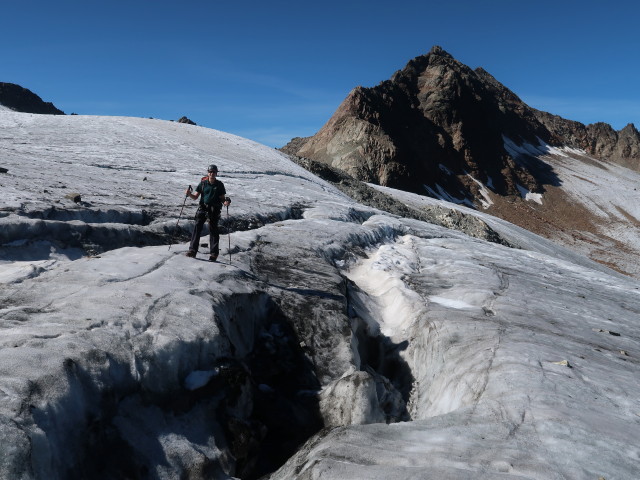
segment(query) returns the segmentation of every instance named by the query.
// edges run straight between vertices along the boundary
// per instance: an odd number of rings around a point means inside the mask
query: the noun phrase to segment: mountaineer
[[[219,254],[219,236],[218,223],[221,211],[223,205],[228,206],[231,202],[230,198],[226,196],[226,191],[223,183],[216,178],[218,171],[217,165],[209,165],[207,177],[203,177],[193,194],[190,186],[186,191],[186,195],[194,200],[200,199],[199,206],[195,217],[196,223],[193,231],[189,249],[186,255],[190,257],[195,257],[198,251],[200,238],[205,221],[209,218],[210,242],[210,261],[216,261]]]

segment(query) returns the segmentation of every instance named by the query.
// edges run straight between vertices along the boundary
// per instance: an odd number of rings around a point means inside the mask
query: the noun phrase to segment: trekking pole
[[[228,241],[228,245],[229,261],[230,266],[231,264],[231,251],[230,232],[229,212],[229,205],[226,205],[227,215],[227,221]]]
[[[185,198],[179,215],[176,226],[176,230],[177,230],[179,223],[188,195],[192,190],[192,186],[190,184],[188,187],[187,195],[186,193]],[[171,242],[168,249],[169,251],[171,248],[174,236],[172,234],[171,238]]]

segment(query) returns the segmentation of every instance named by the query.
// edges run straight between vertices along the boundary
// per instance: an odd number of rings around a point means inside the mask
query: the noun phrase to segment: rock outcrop
[[[191,120],[187,117],[186,116],[182,116],[178,121],[178,123],[182,123],[192,125],[197,125],[196,123]]]
[[[55,107],[52,102],[45,102],[37,95],[27,89],[15,84],[0,82],[0,104],[15,111],[26,113],[64,115],[64,112]]]

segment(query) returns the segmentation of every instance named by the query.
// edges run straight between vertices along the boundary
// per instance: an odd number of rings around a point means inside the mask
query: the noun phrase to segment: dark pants
[[[193,231],[191,240],[189,250],[197,253],[199,247],[199,243],[204,224],[207,219],[209,219],[210,242],[209,243],[211,255],[218,256],[219,252],[219,237],[218,220],[219,222],[221,208],[203,206],[199,206],[195,216],[196,224]]]

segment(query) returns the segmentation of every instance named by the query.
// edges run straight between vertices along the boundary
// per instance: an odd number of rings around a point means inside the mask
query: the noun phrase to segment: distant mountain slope
[[[640,221],[639,215],[604,218],[588,206],[563,185],[555,161],[567,162],[567,155],[578,173],[584,165],[596,165],[605,170],[617,164],[636,171],[632,173],[616,172],[616,178],[636,178],[640,167],[640,134],[632,123],[618,132],[605,123],[586,125],[531,108],[481,67],[473,70],[455,59],[440,47],[434,47],[428,54],[415,58],[387,80],[372,88],[355,87],[326,124],[312,137],[294,139],[282,149],[286,153],[319,161],[340,169],[360,180],[483,209],[520,226],[558,241],[605,263],[603,250],[629,248],[628,239],[610,238],[612,225],[631,226],[634,232]],[[617,200],[618,206],[627,210],[626,203],[638,203],[634,189],[629,196]],[[589,239],[576,247],[575,237]],[[628,266],[615,265],[619,270],[629,273]]]
[[[64,112],[55,107],[52,102],[45,102],[37,95],[27,89],[15,84],[0,82],[0,105],[4,106],[16,111],[26,113],[64,115]]]

